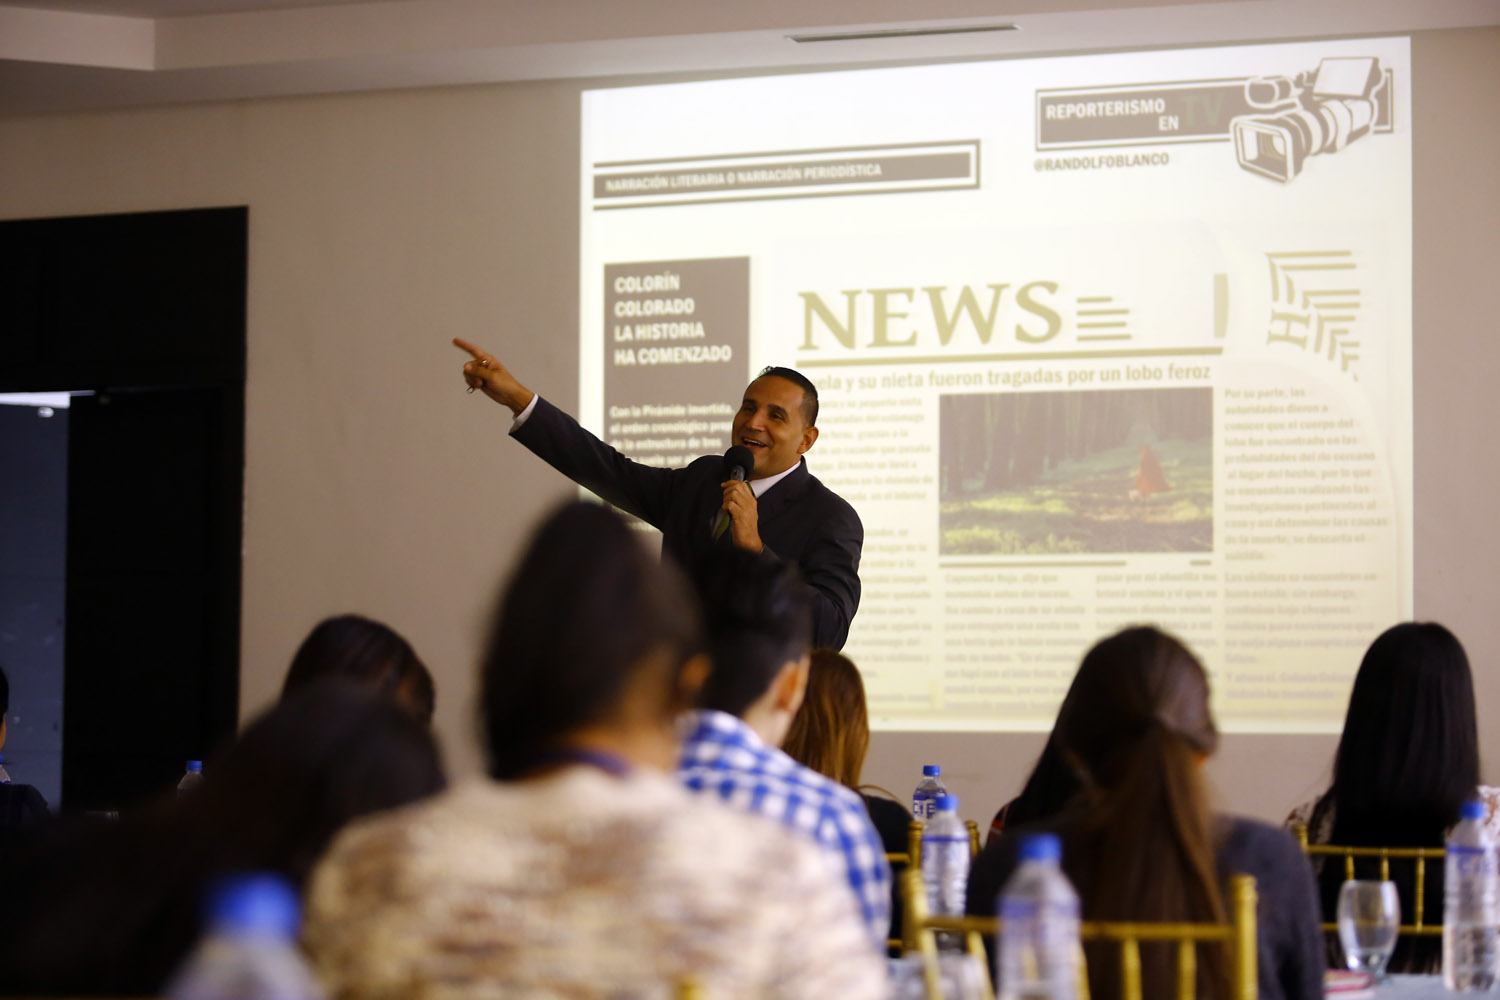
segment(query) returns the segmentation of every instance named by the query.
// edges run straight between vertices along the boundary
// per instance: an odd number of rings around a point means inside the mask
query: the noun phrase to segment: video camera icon
[[[1333,57],[1323,59],[1314,73],[1301,72],[1294,78],[1280,76],[1255,78],[1245,83],[1245,100],[1252,107],[1269,113],[1238,116],[1231,123],[1233,141],[1240,165],[1247,170],[1287,183],[1301,173],[1309,156],[1340,151],[1375,128],[1389,123],[1391,110],[1388,77],[1375,57]]]

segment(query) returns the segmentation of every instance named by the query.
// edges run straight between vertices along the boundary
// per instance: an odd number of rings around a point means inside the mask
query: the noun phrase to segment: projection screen
[[[863,669],[874,728],[886,730],[1046,731],[1081,655],[1097,637],[1128,623],[1155,622],[1181,635],[1209,665],[1220,726],[1238,732],[1337,732],[1358,658],[1375,633],[1412,614],[1411,164],[1409,39],[1384,38],[967,63],[764,77],[587,91],[582,106],[580,420],[640,462],[673,467],[728,447],[730,422],[747,381],[766,364],[795,366],[818,384],[822,408],[808,469],[854,505],[864,522],[863,599],[845,650]]]

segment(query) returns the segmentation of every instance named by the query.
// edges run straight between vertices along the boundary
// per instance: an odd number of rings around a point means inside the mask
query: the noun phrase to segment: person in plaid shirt
[[[770,818],[814,841],[846,879],[877,947],[883,953],[890,921],[890,871],[881,841],[858,794],[794,760],[778,748],[802,700],[808,676],[812,614],[794,567],[733,548],[711,555],[696,573],[714,666],[700,693],[697,710],[683,719],[684,739],[678,775],[689,790],[720,799],[731,807]]]

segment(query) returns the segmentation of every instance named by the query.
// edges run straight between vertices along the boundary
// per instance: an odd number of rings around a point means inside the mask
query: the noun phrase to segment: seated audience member
[[[885,971],[865,939],[854,905],[815,849],[774,826],[687,794],[670,774],[680,751],[675,726],[708,669],[694,597],[676,569],[649,553],[621,518],[602,506],[573,502],[549,517],[532,540],[502,598],[483,660],[481,706],[492,781],[472,782],[428,803],[354,826],[338,840],[310,885],[304,943],[331,997],[572,997],[661,996],[691,980],[711,996],[881,997]]]
[[[1217,744],[1206,673],[1192,653],[1172,636],[1149,627],[1136,627],[1102,640],[1087,653],[1062,705],[1053,734],[1059,749],[1079,772],[1084,788],[1059,815],[1032,828],[1056,830],[1063,839],[1063,868],[1079,892],[1085,920],[1227,921],[1227,879],[1237,872],[1254,876],[1258,885],[1259,996],[1271,1000],[1321,1000],[1324,958],[1312,872],[1294,841],[1282,831],[1248,820],[1212,815],[1200,769]],[[1017,862],[1017,845],[1025,830],[1007,826],[1005,834],[988,844],[971,869],[967,906],[971,913],[993,914],[997,896]],[[1141,947],[1145,997],[1176,996],[1176,948],[1161,945]],[[1090,946],[1088,967],[1092,995],[1102,1000],[1119,996],[1117,945]],[[1228,954],[1219,948],[1199,949],[1197,996],[1230,997]]]
[[[7,834],[11,831],[46,820],[49,816],[45,800],[36,788],[28,784],[5,782],[0,784],[0,846],[7,843]],[[9,683],[4,671],[0,668],[0,750],[4,747],[8,735],[7,722],[9,707]]]
[[[405,638],[385,624],[353,613],[326,618],[307,635],[294,655],[284,682],[283,697],[314,681],[330,678],[342,678],[362,685],[401,705],[425,724],[430,725],[434,710],[435,690],[431,674]]]
[[[1475,700],[1469,663],[1460,641],[1441,624],[1404,622],[1382,633],[1367,650],[1354,680],[1342,735],[1334,759],[1332,784],[1323,795],[1296,808],[1287,821],[1306,823],[1310,842],[1360,846],[1442,846],[1446,831],[1458,821],[1461,803],[1476,797],[1484,800],[1489,834],[1500,839],[1500,789],[1479,785],[1479,758]],[[1395,972],[1437,972],[1441,966],[1441,942],[1437,937],[1400,936],[1388,970]],[[1338,890],[1345,876],[1342,859],[1318,865],[1324,920],[1335,921]],[[1443,863],[1428,861],[1424,899],[1424,922],[1441,923],[1443,908]],[[1414,915],[1414,862],[1393,861],[1390,876],[1398,885],[1403,923]],[[1378,862],[1358,862],[1355,871],[1362,878],[1378,878]]]
[[[779,748],[803,699],[809,668],[812,611],[794,568],[732,547],[714,554],[699,567],[697,582],[703,602],[713,668],[703,686],[684,743],[679,775],[689,790],[724,800],[738,810],[769,817],[818,845],[833,865],[843,871],[876,946],[883,952],[890,924],[891,876],[881,840],[858,793],[797,762]]]
[[[1056,815],[1083,786],[1078,774],[1059,749],[1054,735],[1049,737],[1020,795],[1003,805],[993,818],[986,842],[998,837],[1008,828],[1039,822]]]
[[[860,792],[860,777],[869,742],[868,714],[864,687],[858,667],[848,658],[835,650],[821,648],[811,651],[805,695],[782,744],[783,750],[794,760],[856,792]],[[905,806],[891,798],[860,794],[886,854],[908,852],[911,815]],[[892,917],[888,936],[893,939],[901,938],[901,917],[898,891],[892,882]]]
[[[21,992],[155,996],[198,937],[205,889],[224,873],[252,870],[277,872],[299,887],[337,830],[354,817],[410,803],[445,787],[439,754],[428,729],[387,700],[347,683],[325,682],[295,693],[252,724],[220,759],[210,761],[198,787],[151,810],[112,824],[61,825],[17,856],[0,861],[0,884],[6,888],[6,905],[0,908],[0,967],[5,969],[5,989]]]
[[[820,648],[810,651],[806,684],[801,704],[789,725],[781,748],[796,761],[851,789],[857,789],[869,741],[868,717],[863,684],[858,668],[844,655],[831,649]]]

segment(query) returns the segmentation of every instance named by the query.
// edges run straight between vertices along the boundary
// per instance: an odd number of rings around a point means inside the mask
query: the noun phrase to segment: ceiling
[[[493,82],[854,65],[895,61],[973,58],[1305,37],[1374,34],[1500,25],[1500,0],[983,0],[575,0],[26,0],[24,5],[0,1],[0,116],[215,100]],[[1014,31],[795,43],[787,36],[901,28],[947,29],[1012,24]]]
[[[57,11],[64,11],[146,18],[160,18],[326,6],[367,2],[364,0],[56,0],[28,0],[10,6]]]

